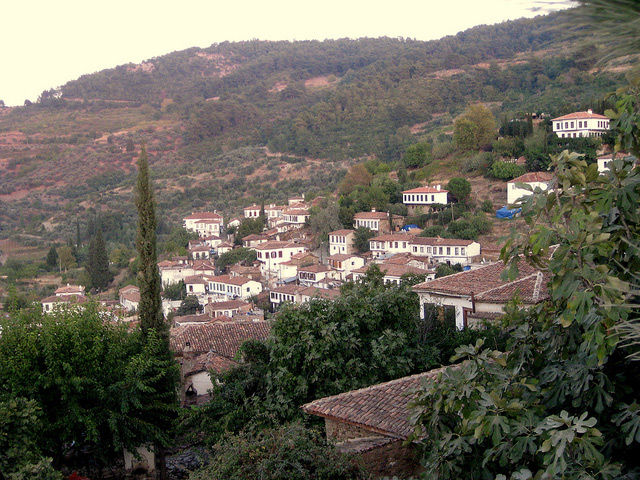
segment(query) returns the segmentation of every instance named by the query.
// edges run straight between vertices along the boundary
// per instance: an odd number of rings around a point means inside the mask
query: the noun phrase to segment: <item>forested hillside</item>
[[[253,41],[217,44],[205,49],[194,48],[148,60],[140,65],[126,65],[84,76],[57,89],[43,92],[37,103],[0,111],[0,233],[24,232],[58,238],[74,235],[76,216],[86,221],[89,212],[103,211],[103,218],[114,218],[122,242],[132,239],[128,226],[133,215],[131,199],[135,161],[143,143],[147,146],[156,183],[161,219],[176,220],[193,209],[211,207],[232,215],[249,202],[279,202],[292,193],[333,192],[352,163],[373,158],[389,164],[394,171],[409,146],[428,141],[446,162],[454,119],[472,102],[484,102],[503,123],[533,112],[555,116],[580,108],[604,109],[603,96],[621,83],[622,72],[599,72],[594,65],[597,52],[585,46],[586,31],[573,27],[565,12],[476,28],[440,40],[427,42],[392,38],[290,42]]]

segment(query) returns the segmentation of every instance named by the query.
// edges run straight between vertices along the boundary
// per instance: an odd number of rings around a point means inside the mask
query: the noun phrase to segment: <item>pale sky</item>
[[[473,26],[538,15],[532,8],[537,2],[521,0],[399,0],[390,3],[359,0],[322,0],[315,3],[298,0],[191,0],[168,2],[164,0],[109,0],[105,1],[73,0],[16,0],[3,2],[0,10],[0,98],[8,105],[22,105],[26,98],[35,102],[42,91],[60,86],[83,75],[131,62],[138,63],[151,58],[193,47],[207,47],[214,43],[255,39],[266,40],[295,40],[373,37],[400,37],[429,40],[455,34]]]

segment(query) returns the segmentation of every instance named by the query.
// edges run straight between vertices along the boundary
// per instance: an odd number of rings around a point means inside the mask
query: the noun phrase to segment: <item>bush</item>
[[[525,173],[525,168],[521,166],[514,163],[508,163],[500,161],[493,163],[490,172],[492,177],[499,179],[506,180],[510,180],[519,177]]]
[[[297,422],[277,428],[264,430],[255,433],[245,432],[238,435],[230,435],[221,443],[216,448],[214,457],[209,465],[191,474],[190,480],[212,480],[216,479],[241,480],[286,480],[325,479],[346,480],[367,478],[363,470],[345,455],[340,453],[323,439],[320,433],[306,428]]]

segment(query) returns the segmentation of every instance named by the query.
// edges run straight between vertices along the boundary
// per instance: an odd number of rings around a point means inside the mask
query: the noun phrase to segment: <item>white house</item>
[[[351,254],[336,254],[328,257],[328,265],[336,271],[339,279],[346,282],[348,276],[352,274],[353,271],[363,267],[365,264],[364,258]]]
[[[298,304],[308,301],[313,298],[324,298],[333,299],[337,298],[340,294],[339,290],[335,289],[329,289],[296,285],[286,285],[274,288],[270,292],[270,302],[274,311],[283,303],[288,302]]]
[[[132,311],[137,310],[140,299],[140,291],[138,287],[133,285],[129,285],[119,290],[119,303],[128,311]]]
[[[588,111],[578,112],[573,113],[552,119],[553,131],[559,138],[570,138],[585,137],[600,136],[610,129],[610,119],[604,115],[594,114],[590,108]]]
[[[262,284],[254,280],[245,277],[237,276],[222,275],[207,278],[208,284],[207,293],[210,295],[216,295],[220,298],[227,297],[233,299],[240,298],[238,299],[246,300],[262,292]]]
[[[330,266],[319,264],[307,266],[298,268],[298,278],[301,285],[310,286],[317,286],[325,284],[331,280],[333,280],[337,277],[337,273]]]
[[[282,241],[268,241],[255,247],[257,254],[257,259],[260,263],[261,272],[263,276],[277,275],[279,264],[291,260],[293,255],[307,251],[306,247],[300,244]]]
[[[197,232],[199,236],[219,235],[221,231],[223,223],[223,217],[219,214],[215,212],[195,212],[183,219],[183,225],[186,230]]]
[[[328,234],[329,244],[329,255],[344,254],[351,254],[355,252],[354,239],[355,235],[355,231],[350,229],[343,229],[339,230],[333,231]]]
[[[254,219],[259,217],[260,216],[261,206],[254,204],[252,205],[243,209],[245,218],[249,218]]]
[[[481,251],[481,247],[479,243],[473,240],[453,239],[448,239],[437,237],[415,237],[410,243],[410,254],[420,257],[428,257],[435,262],[442,263],[468,265],[472,263],[474,257],[480,255]]]
[[[606,173],[610,168],[610,162],[614,159],[614,154],[607,154],[609,155],[604,155],[597,158],[598,170],[600,174]],[[635,157],[625,152],[617,152],[615,155],[615,160],[628,159],[634,159]]]
[[[373,258],[378,258],[386,254],[409,253],[411,250],[410,243],[415,238],[414,235],[404,234],[387,234],[374,237],[369,240],[370,249]]]
[[[265,235],[254,234],[250,234],[242,238],[243,247],[248,248],[254,248],[259,245],[268,241],[268,237]]]
[[[354,215],[354,228],[367,228],[375,232],[386,233],[392,232],[389,223],[389,214],[385,212],[377,212],[375,209],[370,212],[359,212]],[[394,229],[402,225],[404,218],[399,215],[392,215],[392,221]]]
[[[433,270],[423,269],[406,265],[388,264],[385,263],[377,265],[383,274],[383,281],[387,284],[400,284],[403,275],[415,274],[416,275],[427,275],[427,278],[435,278],[435,273]],[[370,266],[367,266],[353,271],[353,277],[354,281],[358,280],[366,274]]]
[[[539,188],[543,191],[547,190],[552,177],[551,173],[547,172],[529,172],[507,182],[507,203],[511,205],[517,203],[520,198],[531,195],[533,192],[523,188],[523,185],[527,185],[533,189]]]
[[[191,295],[202,296],[207,292],[207,288],[208,284],[207,277],[203,275],[194,275],[194,276],[185,277],[184,281],[187,295]]]
[[[306,222],[309,220],[310,216],[309,210],[305,208],[295,207],[291,207],[283,210],[282,213],[282,220],[289,230],[290,229],[301,228],[305,226]]]
[[[408,213],[411,215],[415,213],[421,209],[425,212],[429,210],[433,204],[442,204],[444,205],[448,203],[448,191],[441,188],[439,184],[433,187],[425,186],[416,188],[402,192],[403,198],[403,204],[407,205]]]
[[[196,246],[189,249],[189,255],[192,260],[202,260],[206,259],[206,260],[210,259],[210,252],[211,248],[207,245],[199,245],[201,246]]]

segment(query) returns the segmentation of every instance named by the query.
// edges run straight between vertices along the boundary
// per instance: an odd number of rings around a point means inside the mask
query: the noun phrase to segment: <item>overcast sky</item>
[[[207,47],[214,43],[255,39],[266,40],[295,40],[389,36],[430,40],[453,34],[476,25],[498,23],[505,20],[534,16],[540,13],[531,8],[536,2],[519,0],[402,0],[383,2],[356,0],[324,0],[313,3],[296,0],[193,0],[167,2],[163,0],[112,0],[104,2],[93,2],[86,0],[16,0],[4,2],[0,9],[0,98],[8,105],[22,105],[26,98],[34,102],[42,91],[60,86],[83,75],[130,62],[137,63],[150,58],[195,46]]]

